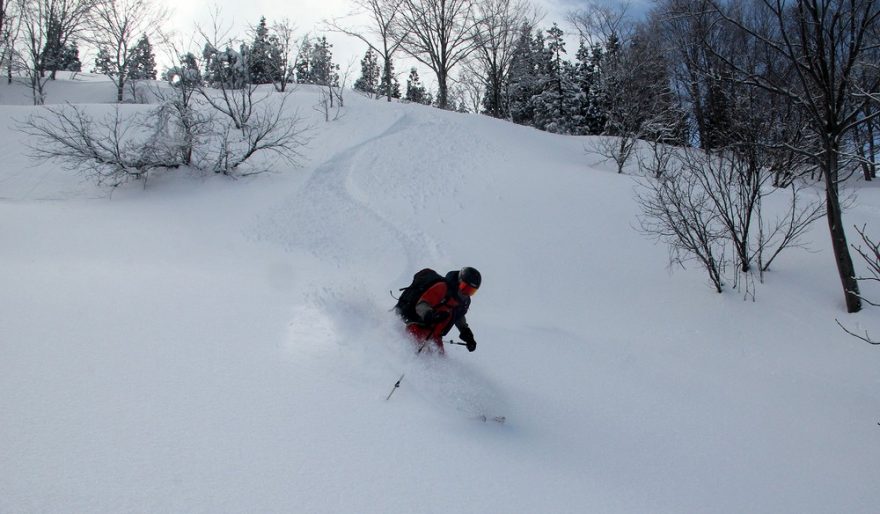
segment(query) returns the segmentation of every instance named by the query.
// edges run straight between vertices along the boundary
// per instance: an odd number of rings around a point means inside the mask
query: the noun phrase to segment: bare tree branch
[[[475,30],[477,22],[474,6],[476,0],[402,0],[402,7],[398,20],[394,26],[395,37],[402,40],[402,49],[414,58],[434,71],[438,84],[437,106],[444,109],[449,108],[448,85],[453,68],[468,57],[475,48]]]
[[[356,7],[355,13],[351,15],[366,14],[370,19],[370,27],[358,27],[349,25],[344,18],[335,18],[324,23],[332,30],[357,38],[382,57],[384,72],[382,78],[387,101],[391,102],[393,91],[392,80],[393,56],[401,46],[408,33],[398,27],[399,16],[403,5],[403,0],[352,0]]]

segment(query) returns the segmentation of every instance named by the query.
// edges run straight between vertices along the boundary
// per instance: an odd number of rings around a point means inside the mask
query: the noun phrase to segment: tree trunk
[[[869,180],[876,178],[876,171],[877,165],[876,161],[877,151],[875,139],[875,130],[876,118],[871,118],[866,124],[866,129],[868,145],[868,171],[866,179]],[[868,114],[873,114],[873,110],[869,105],[868,110]]]
[[[387,99],[387,103],[392,101],[392,88],[391,65],[391,61],[390,56],[386,56],[384,66],[384,75],[383,80],[385,84],[385,90]]]
[[[825,175],[826,187],[827,217],[830,231],[832,246],[845,298],[848,313],[860,312],[862,304],[859,294],[859,286],[855,276],[855,272],[842,222],[842,213],[839,200],[837,180],[839,169],[838,152],[836,148],[828,148],[826,154],[823,173]]]
[[[441,109],[447,109],[448,104],[447,89],[447,74],[446,70],[441,70],[437,72],[438,84],[438,89],[437,106]]]

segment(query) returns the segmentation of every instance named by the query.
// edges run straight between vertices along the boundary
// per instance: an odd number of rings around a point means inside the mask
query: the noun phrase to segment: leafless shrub
[[[667,170],[659,179],[643,181],[636,197],[642,213],[639,218],[639,225],[642,232],[668,244],[670,264],[685,265],[686,261],[695,260],[708,273],[711,284],[718,293],[722,293],[725,233],[717,215],[711,207],[711,199],[696,183],[686,178],[686,171],[681,165]]]
[[[617,173],[623,174],[626,167],[634,154],[638,140],[637,133],[625,132],[618,136],[605,136],[591,139],[585,146],[585,150],[589,153],[593,153],[606,158],[601,162],[612,161],[615,163]]]
[[[20,130],[32,138],[31,148],[33,157],[43,160],[56,160],[68,169],[83,171],[101,185],[117,186],[134,179],[145,179],[150,171],[161,168],[176,168],[181,164],[164,143],[158,125],[148,120],[153,116],[138,113],[126,118],[121,114],[118,106],[102,118],[95,121],[82,107],[72,105],[43,107],[40,112],[32,115],[20,126]]]
[[[131,180],[146,180],[151,171],[173,169],[183,166],[233,176],[244,176],[268,171],[265,166],[253,165],[246,167],[257,154],[269,154],[295,165],[300,157],[299,148],[307,143],[309,127],[305,126],[297,112],[289,113],[285,108],[289,93],[274,96],[276,101],[270,102],[248,98],[248,116],[241,116],[241,110],[231,110],[229,105],[222,111],[205,101],[203,97],[195,97],[184,88],[172,88],[155,92],[162,103],[147,112],[125,116],[118,106],[109,114],[98,120],[94,119],[81,107],[71,105],[45,108],[21,123],[19,129],[31,137],[33,156],[38,159],[59,161],[67,168],[83,171],[100,184],[117,186]]]
[[[638,167],[644,175],[652,177],[656,179],[661,177],[664,172],[668,169],[670,162],[676,151],[674,147],[666,143],[661,139],[652,139],[643,141],[649,151],[637,153],[637,157]]]
[[[795,181],[786,189],[775,188],[769,183],[775,178],[755,155],[744,154],[742,149],[729,148],[712,154],[693,149],[681,149],[667,159],[667,165],[643,180],[636,196],[642,211],[640,221],[642,231],[666,242],[673,251],[673,262],[681,262],[681,252],[696,258],[708,272],[716,290],[721,291],[721,270],[725,269],[728,260],[721,248],[731,248],[736,269],[746,277],[742,283],[749,288],[748,274],[757,271],[760,282],[778,255],[786,248],[801,247],[801,236],[812,223],[824,215],[823,205],[819,199],[807,202],[800,182]],[[764,211],[764,202],[767,196],[786,190],[790,196],[785,212],[778,216],[768,217]],[[734,288],[741,283],[738,274],[734,279]]]
[[[325,84],[320,86],[320,91],[321,99],[314,109],[323,114],[326,122],[338,120],[341,116],[344,105],[344,94],[347,81],[352,72],[354,62],[350,61],[344,71],[338,75],[338,81]]]
[[[858,246],[853,245],[853,248],[866,264],[868,268],[869,275],[858,277],[858,281],[880,282],[880,243],[873,241],[865,232],[866,226],[855,227],[862,241],[866,247]],[[846,332],[854,337],[873,345],[880,345],[880,341],[873,339],[867,330],[861,335],[843,325],[840,321],[836,319],[837,324]],[[860,296],[862,300],[872,306],[880,306],[878,303],[868,300],[864,296]]]
[[[244,176],[269,171],[260,167],[252,167],[245,171],[240,167],[257,153],[272,154],[295,166],[301,156],[298,149],[307,143],[309,127],[305,126],[297,111],[292,116],[284,110],[290,95],[289,91],[280,95],[280,101],[269,103],[261,101],[255,110],[251,110],[245,122],[238,126],[236,117],[227,116],[225,120],[216,122],[219,126],[210,139],[213,144],[207,145],[202,162],[208,163],[212,172],[230,175]],[[250,106],[254,106],[252,98]]]

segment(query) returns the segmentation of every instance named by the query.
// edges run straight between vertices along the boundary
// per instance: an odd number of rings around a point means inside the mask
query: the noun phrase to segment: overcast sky
[[[159,0],[167,5],[173,12],[171,27],[178,35],[178,40],[191,37],[195,22],[208,26],[213,6],[220,7],[222,18],[227,25],[234,24],[232,33],[239,37],[244,37],[249,27],[257,24],[262,15],[271,23],[288,17],[295,25],[299,36],[309,33],[316,34],[326,34],[334,50],[334,60],[344,68],[352,62],[352,81],[360,75],[359,63],[366,50],[365,44],[357,39],[337,33],[326,32],[321,28],[323,20],[347,15],[353,10],[351,0],[301,0],[295,1],[263,0],[210,0],[185,2],[178,0]],[[556,21],[565,32],[574,32],[565,21],[565,14],[586,4],[585,0],[532,0],[532,4],[542,8],[546,14],[542,24],[542,28],[548,28]],[[401,53],[399,62],[395,63],[401,84],[405,84],[407,70],[412,61],[404,61]],[[650,0],[630,0],[632,6],[646,6]],[[431,77],[420,71],[424,82],[431,84]],[[576,48],[568,48],[572,60]],[[604,0],[613,4],[612,0]]]

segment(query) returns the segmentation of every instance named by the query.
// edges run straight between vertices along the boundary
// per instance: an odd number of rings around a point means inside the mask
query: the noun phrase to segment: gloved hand
[[[441,322],[445,320],[449,317],[449,312],[443,311],[437,311],[431,310],[426,313],[423,318],[425,324],[429,325],[433,325]]]
[[[476,342],[473,333],[469,327],[464,327],[460,332],[460,338],[464,341],[469,352],[475,351],[476,347]]]

